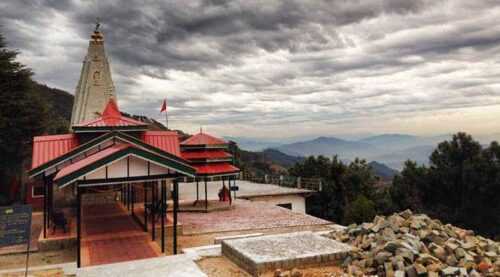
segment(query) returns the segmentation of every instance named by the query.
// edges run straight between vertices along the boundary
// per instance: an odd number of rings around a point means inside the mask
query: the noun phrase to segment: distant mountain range
[[[451,138],[451,135],[433,136],[416,136],[404,134],[383,134],[352,140],[325,136],[293,142],[280,142],[277,140],[264,140],[232,137],[230,139],[238,143],[240,148],[251,151],[261,151],[266,148],[275,149],[287,155],[299,157],[306,157],[312,155],[320,155],[329,156],[338,155],[341,160],[346,161],[354,160],[356,157],[365,159],[369,161],[376,161],[398,170],[402,169],[404,162],[409,159],[421,164],[428,164],[428,160],[430,155],[438,143]]]
[[[332,156],[336,154],[342,159],[354,159],[360,153],[374,152],[375,148],[374,146],[364,142],[343,140],[335,137],[318,137],[318,138],[311,140],[282,145],[276,148],[278,150],[289,155],[300,156],[321,155],[328,156]]]
[[[262,151],[266,149],[277,147],[288,142],[282,142],[264,139],[256,139],[239,137],[235,137],[225,136],[224,139],[228,141],[232,141],[237,142],[238,146],[242,149],[246,150],[247,151]]]
[[[338,155],[341,160],[354,160],[356,157],[365,159],[369,161],[376,161],[398,170],[402,168],[405,161],[409,159],[417,162],[421,164],[427,164],[429,156],[438,143],[450,138],[449,136],[422,137],[400,134],[385,134],[365,138],[358,140],[345,140],[334,137],[321,137],[311,140],[282,145],[277,147],[278,150],[286,154],[298,156],[320,155],[329,156]]]
[[[303,161],[306,158],[302,157],[288,155],[279,151],[275,149],[267,149],[261,152],[263,156],[266,160],[270,160],[286,168],[288,168],[294,165],[295,165],[295,163]]]
[[[398,171],[391,168],[384,164],[374,161],[373,161],[368,164],[372,168],[372,172],[377,176],[378,176],[384,180],[392,180],[394,176],[398,174],[399,173]]]
[[[223,138],[228,141],[233,141],[237,143],[240,148],[248,151],[252,151],[256,152],[261,151],[272,148],[276,148],[284,144],[293,143],[299,141],[305,141],[314,138],[314,136],[292,137],[283,138],[279,139],[254,138],[225,136]]]
[[[305,161],[304,157],[291,156],[274,149],[267,149],[263,151],[249,151],[241,150],[240,155],[242,162],[254,172],[260,171],[263,174],[285,174],[286,170],[299,162]],[[391,180],[399,172],[391,168],[384,164],[375,161],[371,161],[369,165],[375,175],[380,177],[382,180],[387,181]]]

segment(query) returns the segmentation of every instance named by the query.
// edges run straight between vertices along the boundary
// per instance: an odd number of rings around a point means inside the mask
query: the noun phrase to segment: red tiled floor
[[[160,256],[159,246],[150,240],[150,235],[142,230],[142,229],[124,209],[118,204],[113,204],[86,206],[83,208],[82,223],[82,250],[81,254],[83,266],[95,265],[119,262],[137,259],[141,259]]]

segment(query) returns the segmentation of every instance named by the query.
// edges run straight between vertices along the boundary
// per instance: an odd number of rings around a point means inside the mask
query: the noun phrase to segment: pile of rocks
[[[331,232],[326,236],[354,246],[355,250],[344,260],[343,265],[348,273],[355,275],[370,275],[404,277],[402,276],[500,276],[500,243],[480,236],[475,236],[473,231],[462,229],[449,224],[443,225],[439,220],[433,219],[423,214],[413,214],[410,209],[387,217],[378,216],[370,223],[364,223],[360,225],[352,224],[345,229]]]

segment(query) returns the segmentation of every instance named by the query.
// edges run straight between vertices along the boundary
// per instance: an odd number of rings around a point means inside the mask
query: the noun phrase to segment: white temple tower
[[[116,98],[115,94],[115,90],[112,79],[109,65],[104,48],[104,36],[99,30],[99,23],[92,35],[90,40],[87,54],[83,62],[80,79],[76,88],[75,96],[71,118],[71,126],[97,118],[104,109],[110,98]]]

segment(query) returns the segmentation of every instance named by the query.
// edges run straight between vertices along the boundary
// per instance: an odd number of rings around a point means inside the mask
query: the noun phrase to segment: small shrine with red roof
[[[79,88],[80,94],[76,97],[73,112],[85,111],[86,120],[72,122],[71,133],[33,137],[32,167],[29,173],[30,177],[42,184],[34,187],[32,200],[42,199],[43,217],[43,227],[40,243],[53,243],[59,239],[64,243],[73,242],[77,245],[77,266],[85,265],[90,258],[80,253],[90,253],[85,236],[91,234],[89,225],[92,218],[102,216],[108,213],[122,213],[122,218],[131,217],[154,241],[157,235],[161,238],[161,252],[165,252],[166,228],[171,228],[173,233],[173,254],[177,253],[177,215],[179,211],[179,180],[195,179],[198,193],[199,181],[205,181],[205,209],[208,205],[207,194],[207,179],[217,178],[222,181],[222,188],[219,197],[220,201],[231,201],[230,189],[239,173],[239,169],[233,165],[232,155],[228,151],[228,144],[223,140],[201,132],[181,142],[177,132],[165,130],[151,130],[150,124],[122,115],[114,96],[114,86],[102,82],[111,82],[111,76],[103,76],[98,63],[108,64],[104,54],[103,37],[96,28],[89,46],[89,51],[79,84],[99,85],[113,88],[113,93],[94,93],[92,97],[100,99],[91,99]],[[99,203],[103,208],[97,211],[87,211],[88,203]],[[122,226],[122,223],[105,222],[111,226]],[[56,231],[59,226],[65,228],[63,233]],[[98,110],[103,105],[99,103],[106,103],[103,110]],[[181,185],[192,185],[187,182]],[[82,247],[88,250],[82,251]]]
[[[204,133],[200,129],[200,132],[181,142],[181,154],[184,159],[188,160],[191,166],[195,168],[197,173],[196,182],[196,197],[195,206],[200,201],[199,192],[199,180],[202,179],[205,185],[205,198],[204,202],[205,210],[208,210],[207,183],[208,178],[218,177],[222,180],[223,184],[219,194],[219,199],[222,201],[229,201],[230,205],[232,202],[230,191],[232,187],[231,180],[235,180],[234,176],[238,175],[240,170],[232,164],[233,162],[233,156],[228,151],[228,143],[222,139],[214,137],[208,134]],[[228,182],[228,187],[224,184],[226,179]]]
[[[234,175],[239,173],[239,169],[232,165],[233,158],[231,154],[228,153],[228,143],[222,139],[216,138],[201,131],[200,132],[181,142],[181,154],[183,158],[189,161],[192,166],[196,169],[198,176],[216,176],[221,177]]]

